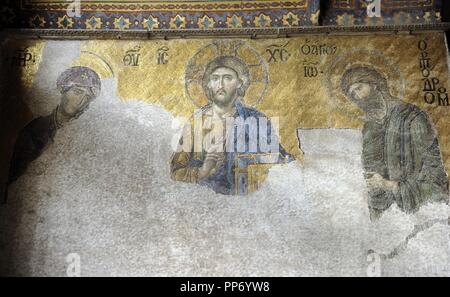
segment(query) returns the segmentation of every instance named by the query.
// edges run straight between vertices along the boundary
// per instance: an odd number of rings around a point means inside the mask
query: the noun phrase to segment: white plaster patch
[[[360,159],[361,143],[360,131],[345,129],[316,129],[298,131],[306,158],[304,164],[293,163],[274,166],[261,190],[246,197],[222,196],[203,186],[171,181],[169,173],[173,116],[162,108],[137,101],[125,103],[116,98],[114,80],[103,80],[102,94],[85,114],[59,131],[54,142],[28,169],[27,173],[11,186],[8,205],[0,207],[0,273],[5,274],[45,276],[65,276],[67,267],[66,256],[74,252],[81,256],[81,276],[331,276],[365,276],[368,268],[367,254],[370,249],[382,254],[391,252],[419,225],[429,220],[448,218],[448,207],[441,204],[429,204],[413,215],[407,215],[394,206],[375,223],[369,221],[365,183]],[[449,275],[448,240],[448,225],[437,224],[413,236],[405,250],[394,257],[381,262],[381,275]]]

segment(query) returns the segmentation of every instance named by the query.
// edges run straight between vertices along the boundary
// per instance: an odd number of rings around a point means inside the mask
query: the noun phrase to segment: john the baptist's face
[[[66,115],[74,117],[80,114],[87,109],[92,100],[93,97],[88,87],[84,87],[74,86],[62,94],[61,105],[62,110]]]
[[[358,82],[351,85],[348,90],[347,97],[370,117],[381,118],[384,116],[386,104],[383,97],[374,84],[371,84],[363,82]]]
[[[211,95],[210,99],[214,102],[212,103],[222,106],[228,105],[234,101],[237,97],[238,89],[242,86],[242,82],[239,78],[237,74],[233,69],[226,67],[219,67],[211,73],[209,78],[208,87],[210,91]]]
[[[368,98],[372,91],[372,87],[370,84],[366,83],[359,82],[354,84],[350,86],[349,91],[349,95],[353,101],[357,102],[358,101],[364,100]]]

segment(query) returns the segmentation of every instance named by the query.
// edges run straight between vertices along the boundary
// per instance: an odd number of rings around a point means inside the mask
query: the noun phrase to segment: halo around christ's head
[[[391,95],[403,100],[405,92],[405,83],[404,78],[398,67],[390,60],[379,52],[372,50],[359,50],[350,51],[335,58],[329,65],[326,71],[326,78],[325,83],[329,98],[331,103],[335,105],[336,109],[342,113],[353,118],[355,117],[362,118],[362,113],[355,105],[348,100],[342,90],[341,83],[342,77],[349,69],[366,68],[373,69],[382,76],[386,80],[389,91]]]
[[[267,91],[269,79],[268,68],[266,61],[253,49],[241,41],[231,40],[216,41],[202,48],[189,60],[185,73],[185,88],[187,97],[191,100],[196,107],[201,107],[206,105],[209,101],[205,90],[210,72],[214,71],[218,67],[225,67],[232,68],[243,82],[242,90],[246,93],[243,99],[244,103],[249,106],[257,106],[262,100]]]

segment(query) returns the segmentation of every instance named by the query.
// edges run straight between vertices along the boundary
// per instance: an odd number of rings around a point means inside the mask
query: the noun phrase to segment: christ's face
[[[75,117],[82,113],[83,111],[87,109],[92,100],[92,96],[88,88],[83,87],[73,86],[67,91],[62,95],[61,104],[62,111],[67,115],[71,117]]]
[[[211,99],[213,103],[222,106],[227,106],[233,103],[237,97],[238,89],[242,86],[242,82],[237,75],[237,74],[233,69],[225,67],[219,67],[210,75],[208,84],[208,88],[211,93]]]

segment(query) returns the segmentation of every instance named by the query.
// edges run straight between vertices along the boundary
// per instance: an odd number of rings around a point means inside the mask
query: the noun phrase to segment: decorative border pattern
[[[382,0],[381,3],[382,7],[387,10],[392,9],[400,9],[404,10],[413,9],[425,9],[434,8],[437,2],[440,2],[440,0]],[[365,0],[331,0],[332,6],[335,9],[349,9],[349,10],[365,8],[365,3],[364,5]]]
[[[191,1],[187,0],[159,1],[134,1],[115,2],[99,0],[93,1],[82,1],[80,7],[82,11],[87,12],[144,12],[177,11],[192,11],[196,12],[203,11],[207,11],[211,12],[216,11],[258,10],[291,9],[302,9],[307,10],[309,5],[316,1],[304,0],[293,0],[289,1],[277,0],[252,0],[248,1],[230,0],[196,0]],[[67,11],[70,2],[59,0],[40,2],[34,2],[27,0],[19,0],[21,3],[21,10],[40,10],[63,11]]]
[[[167,2],[159,1],[111,2],[100,0],[80,3],[81,13],[79,17],[71,16],[69,7],[72,2],[62,1],[55,1],[36,3],[25,0],[6,0],[7,5],[2,7],[4,14],[1,21],[3,27],[16,28],[74,30],[180,30],[199,29],[203,30],[220,29],[295,27],[300,26],[318,26],[320,9],[319,0],[294,0],[288,1],[270,0],[236,1],[232,0],[216,1],[177,1]]]
[[[228,29],[240,32],[244,29],[249,30],[258,29],[312,27],[319,25],[320,0],[294,0],[290,1],[276,0],[252,0],[248,1],[234,0],[175,0],[171,1],[149,0],[135,1],[81,0],[81,9],[82,13],[80,17],[73,17],[66,11],[71,3],[65,0],[49,0],[45,1],[27,0],[4,0],[0,7],[0,27],[9,28],[67,30],[116,31],[137,31],[142,30],[157,34],[162,31],[184,30],[189,33],[193,30],[201,30],[210,34]],[[371,26],[421,24],[435,24],[440,22],[440,10],[443,0],[382,0],[382,17],[374,18],[367,17],[366,0],[326,0],[329,6],[327,10],[323,11],[323,25],[328,26]]]
[[[364,25],[373,25],[410,24],[437,23],[441,21],[441,16],[442,0],[381,0],[381,17],[369,17],[367,14],[367,1],[363,0],[329,0],[329,6],[327,10],[324,14],[324,25],[337,25],[341,26]]]

